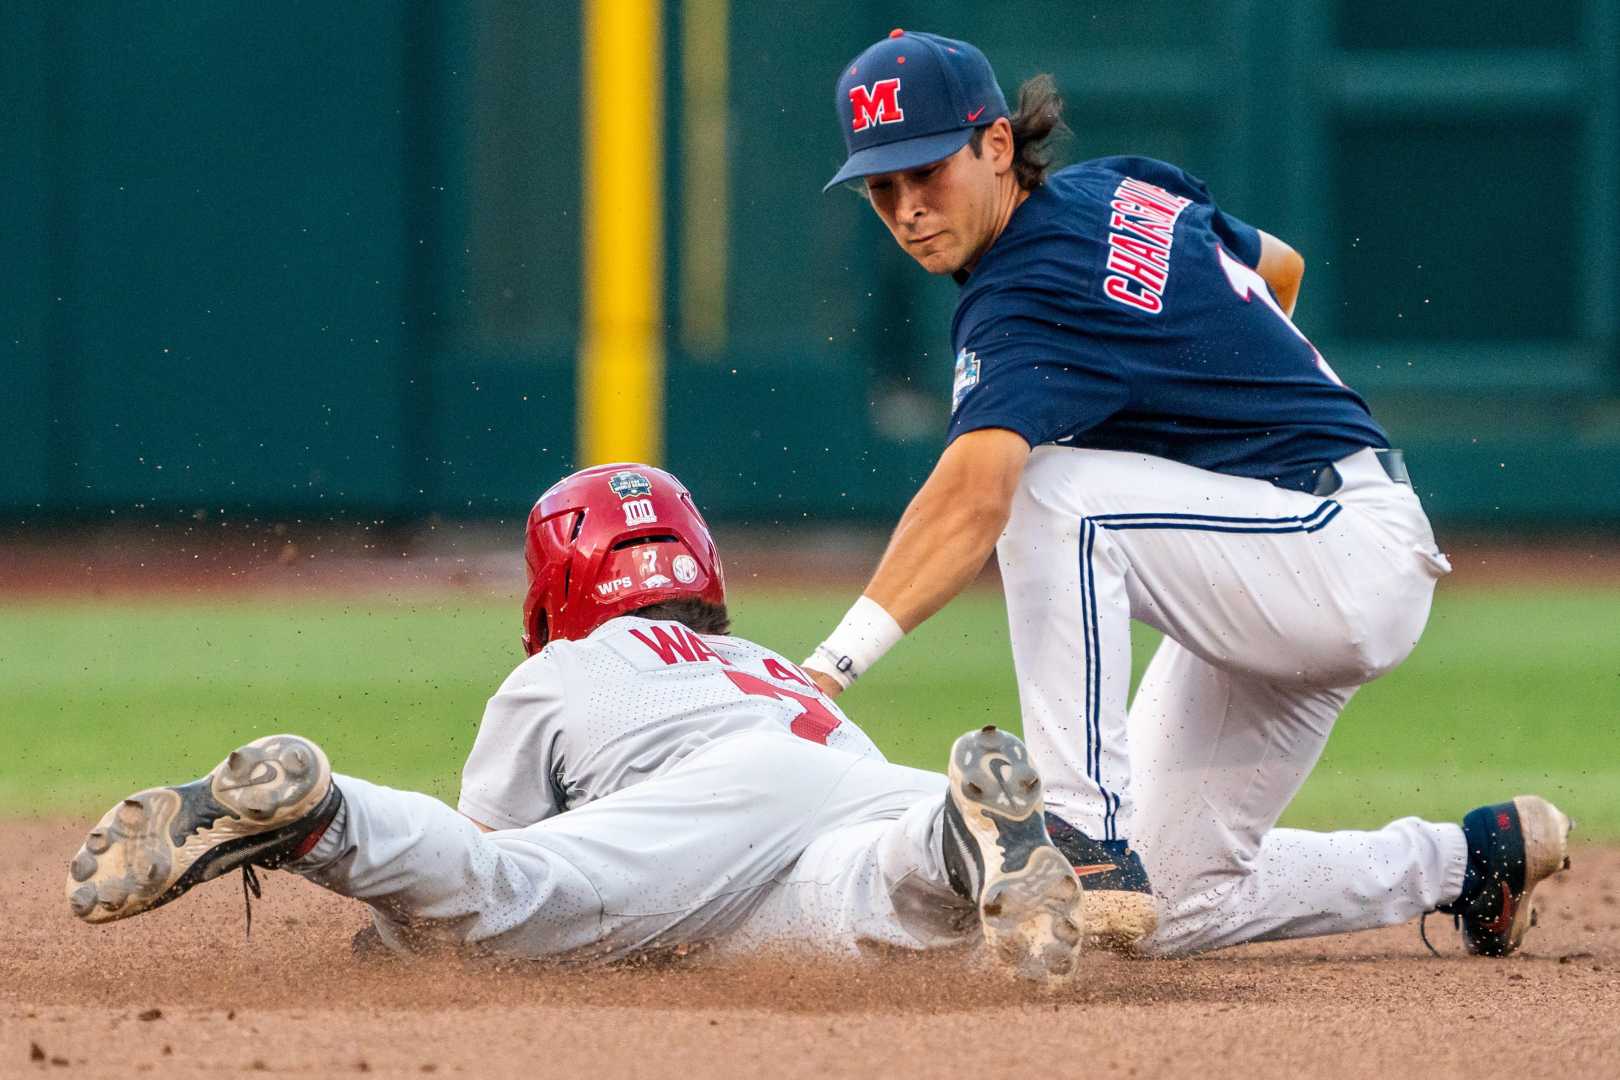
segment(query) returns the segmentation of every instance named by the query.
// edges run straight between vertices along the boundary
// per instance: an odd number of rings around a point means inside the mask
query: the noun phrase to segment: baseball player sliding
[[[900,247],[930,273],[952,276],[961,290],[951,329],[957,364],[946,450],[904,514],[866,591],[804,666],[833,697],[971,581],[995,547],[1004,584],[1025,734],[1047,786],[1055,837],[1092,841],[1109,856],[1102,872],[1086,878],[1088,919],[1107,923],[1113,939],[1159,953],[1186,953],[1249,941],[1341,932],[1402,922],[1432,909],[1455,915],[1469,951],[1497,955],[1516,949],[1528,924],[1530,892],[1566,862],[1568,819],[1545,800],[1529,795],[1470,812],[1459,826],[1404,818],[1376,831],[1320,833],[1274,828],[1356,688],[1398,666],[1423,633],[1436,580],[1448,571],[1401,458],[1367,408],[1291,321],[1305,263],[1288,245],[1220,210],[1201,181],[1162,161],[1118,156],[1051,171],[1046,145],[1063,107],[1048,76],[1027,81],[1010,112],[986,57],[964,41],[896,30],[842,68],[835,98],[848,158],[827,187],[856,180]],[[1165,637],[1127,711],[1130,620],[1154,625]]]
[[[889,764],[860,730],[786,658],[729,633],[722,568],[710,534],[688,492],[670,474],[642,465],[612,465],[576,472],[542,495],[528,521],[523,661],[491,699],[464,772],[460,814],[431,797],[334,774],[319,746],[294,734],[264,737],[237,749],[206,777],[186,785],[141,790],[107,811],[71,863],[66,892],[73,913],[93,924],[144,913],[236,868],[256,891],[255,867],[280,867],[370,905],[381,942],[397,951],[443,941],[514,957],[597,963],[711,942],[728,949],[792,948],[852,952],[866,942],[918,948],[960,944],[981,930],[992,956],[1023,977],[1064,980],[1074,973],[1083,931],[1080,884],[1045,831],[1041,782],[1017,738],[988,727],[956,740],[945,776]]]

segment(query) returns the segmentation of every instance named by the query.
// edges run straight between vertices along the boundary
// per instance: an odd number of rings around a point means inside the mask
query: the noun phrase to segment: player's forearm
[[[829,637],[804,663],[821,690],[835,697],[912,629],[939,610],[974,579],[991,552],[1008,516],[1007,509],[981,503],[956,503],[925,487],[902,517],[876,573],[861,597]]]
[[[988,559],[1008,518],[1008,507],[985,501],[948,501],[924,489],[912,503],[897,526],[887,550],[864,594],[882,606],[907,633],[938,611],[975,579]]]
[[[1013,497],[1031,448],[1021,435],[1008,429],[988,428],[964,433],[949,446],[898,524],[878,569],[864,593],[836,629],[805,662],[821,687],[831,695],[847,687],[901,638],[958,594],[979,573],[1010,516]]]

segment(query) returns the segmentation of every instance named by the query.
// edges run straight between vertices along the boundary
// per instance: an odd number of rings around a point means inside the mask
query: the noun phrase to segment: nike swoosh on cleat
[[[997,781],[1009,806],[1013,804],[1014,800],[1006,782],[1006,775],[1012,764],[1004,758],[994,758],[989,761],[987,767]]]
[[[1503,894],[1503,906],[1500,915],[1490,923],[1485,924],[1484,929],[1492,934],[1500,934],[1508,932],[1511,928],[1516,911],[1517,903],[1506,883],[1499,883]]]
[[[1073,870],[1077,877],[1083,877],[1107,872],[1116,869],[1115,865],[1111,863],[1098,864],[1074,866]]]

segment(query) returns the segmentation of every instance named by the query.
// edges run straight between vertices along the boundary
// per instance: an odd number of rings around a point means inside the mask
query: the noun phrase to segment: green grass
[[[96,812],[131,788],[198,776],[235,744],[272,731],[295,730],[321,740],[341,769],[453,800],[484,701],[518,658],[513,604],[432,598],[389,601],[242,600],[210,605],[89,601],[0,607],[0,814]],[[1341,718],[1326,754],[1284,821],[1310,827],[1360,827],[1409,813],[1446,820],[1483,801],[1526,789],[1546,793],[1575,813],[1586,837],[1620,838],[1620,593],[1593,590],[1443,591],[1424,640],[1401,670],[1361,691]],[[951,737],[981,722],[1016,725],[1016,692],[999,596],[964,596],[910,639],[845,698],[846,707],[895,761],[936,768]],[[738,629],[797,658],[840,615],[849,597],[830,589],[825,596],[758,590],[734,598]],[[1151,650],[1151,634],[1138,640],[1138,668]]]

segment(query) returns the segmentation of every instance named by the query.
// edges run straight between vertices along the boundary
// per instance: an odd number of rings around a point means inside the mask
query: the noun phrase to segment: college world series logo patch
[[[959,353],[956,359],[953,385],[951,410],[953,414],[957,411],[968,391],[978,384],[980,373],[980,364],[975,353],[964,348]]]
[[[641,473],[630,471],[622,471],[613,474],[609,481],[611,490],[622,500],[637,496],[646,496],[651,494],[651,484],[649,479]]]

